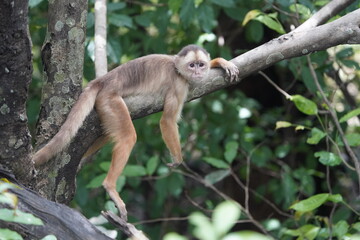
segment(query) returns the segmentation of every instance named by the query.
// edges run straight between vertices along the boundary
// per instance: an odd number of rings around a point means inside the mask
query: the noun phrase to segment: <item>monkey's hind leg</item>
[[[97,101],[96,108],[106,132],[112,139],[115,143],[113,149],[111,165],[103,184],[104,189],[105,188],[109,195],[116,205],[120,213],[120,217],[126,221],[127,221],[127,213],[125,204],[116,190],[116,182],[123,170],[126,164],[136,140],[136,132],[126,105],[121,97],[113,95],[114,96],[99,96],[99,100]]]

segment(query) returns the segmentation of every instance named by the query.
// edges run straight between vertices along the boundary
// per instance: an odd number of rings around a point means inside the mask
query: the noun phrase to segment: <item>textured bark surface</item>
[[[45,41],[42,48],[42,57],[44,68],[44,82],[41,107],[37,129],[37,147],[50,139],[57,131],[66,118],[68,112],[80,93],[82,88],[82,83],[84,52],[84,45],[86,34],[87,0],[65,0],[63,1],[49,1],[49,9],[48,30]],[[75,174],[77,165],[76,161],[69,164],[71,151],[65,151],[58,156],[59,161],[52,162],[52,164],[39,169],[38,180],[36,188],[42,195],[49,199],[64,203],[68,203],[73,197],[75,190]],[[65,165],[67,169],[75,169],[75,172],[62,171]],[[74,153],[73,157],[82,158],[75,155]]]
[[[83,240],[87,239],[106,240],[112,239],[102,233],[81,214],[78,212],[64,205],[53,202],[41,197],[36,193],[28,189],[21,185],[18,185],[10,191],[18,197],[18,209],[24,212],[33,214],[36,217],[41,219],[44,225],[40,226],[28,224],[19,224],[0,220],[0,228],[6,228],[17,232],[26,239],[41,239],[46,236],[51,234],[56,236],[58,240]],[[16,181],[12,176],[5,172],[0,170],[0,178],[5,178],[17,185]],[[0,208],[7,207],[0,204]]]
[[[31,162],[31,137],[27,126],[26,103],[28,92],[28,88],[31,81],[32,67],[31,42],[28,30],[28,0],[13,1],[9,0],[0,1],[0,100],[0,168],[11,170],[21,181],[29,183],[32,177],[33,169]]]

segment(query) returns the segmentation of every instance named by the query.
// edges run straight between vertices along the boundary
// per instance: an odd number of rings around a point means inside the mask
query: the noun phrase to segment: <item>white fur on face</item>
[[[189,52],[188,52],[186,56],[184,58],[184,62],[189,63],[187,62],[197,61],[202,60],[200,61],[208,62],[210,60],[209,56],[202,51],[198,51],[194,52],[195,51],[191,51]]]

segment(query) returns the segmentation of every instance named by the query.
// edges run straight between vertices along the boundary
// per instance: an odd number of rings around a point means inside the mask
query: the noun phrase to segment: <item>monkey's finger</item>
[[[226,69],[227,80],[230,80],[230,82],[236,81],[238,77],[239,71],[238,69],[235,65],[227,68]]]

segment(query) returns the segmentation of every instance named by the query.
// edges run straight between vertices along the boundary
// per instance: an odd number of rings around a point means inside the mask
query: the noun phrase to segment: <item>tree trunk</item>
[[[39,119],[37,127],[37,146],[41,145],[52,138],[65,120],[68,113],[81,92],[82,88],[82,83],[84,52],[84,44],[86,36],[87,0],[65,0],[63,1],[49,1],[49,15],[48,30],[45,41],[42,48],[42,57],[44,68],[44,83],[41,107]],[[69,163],[72,155],[70,155],[65,151],[54,161],[49,164],[39,168],[38,181],[36,188],[42,195],[49,199],[63,203],[67,203],[72,199],[75,192],[75,178],[77,166],[76,161],[71,163],[71,168],[74,171],[64,171],[64,166]],[[79,160],[82,156],[76,156]]]
[[[11,170],[16,175],[18,179],[25,183],[29,183],[32,178],[34,172],[34,168],[31,162],[31,137],[29,132],[26,111],[26,104],[29,86],[32,76],[32,65],[31,42],[28,29],[28,0],[22,0],[14,1],[12,0],[4,0],[0,2],[0,100],[0,168]]]

